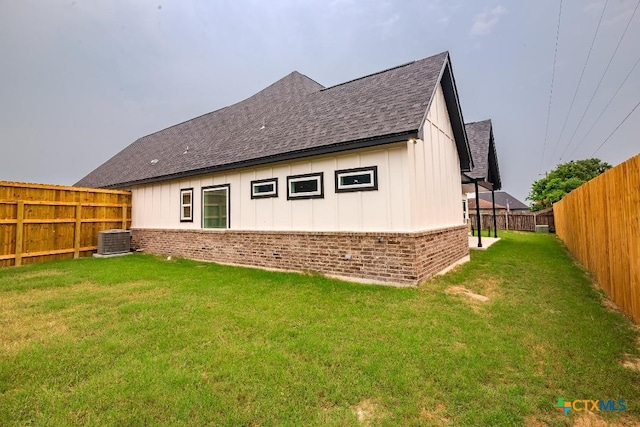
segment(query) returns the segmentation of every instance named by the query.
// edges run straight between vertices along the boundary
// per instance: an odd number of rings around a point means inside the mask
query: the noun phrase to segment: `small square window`
[[[273,178],[269,179],[251,181],[251,199],[278,197],[278,178]]]
[[[180,222],[192,222],[193,220],[192,210],[193,204],[193,188],[187,189],[180,189]]]
[[[367,167],[341,170],[335,171],[335,190],[337,193],[342,192],[367,191],[378,190],[377,175],[377,166]]]
[[[287,196],[288,200],[295,199],[324,198],[323,185],[323,173],[314,173],[312,174],[296,175],[287,177]]]

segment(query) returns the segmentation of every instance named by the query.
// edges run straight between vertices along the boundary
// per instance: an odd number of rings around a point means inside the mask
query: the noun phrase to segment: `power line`
[[[634,107],[627,115],[622,121],[600,145],[591,155],[590,157],[593,157],[605,144],[622,125],[640,105],[640,100]]]
[[[583,137],[580,142],[580,144],[576,145],[567,158],[571,158],[577,149],[586,139],[595,126],[599,121],[610,105],[619,92],[631,75],[640,62],[640,57],[639,57],[625,78],[619,86],[604,108],[600,113],[596,120],[594,121],[589,129]]]
[[[598,35],[600,26],[609,0],[606,0],[599,19],[584,65],[580,76],[568,111],[566,116],[559,136],[554,148],[551,158],[553,159],[555,155],[557,149],[559,145],[565,130],[568,120],[573,108],[577,94],[580,88],[583,77],[591,56],[592,50]]]
[[[624,31],[621,36],[614,51],[611,56],[607,65],[597,85],[595,90],[592,95],[569,141],[569,142],[561,154],[560,158],[561,160],[569,147],[570,147],[573,140],[592,103],[600,87],[621,44],[636,13],[640,4],[640,0],[638,0],[635,8],[631,16],[628,21]]]
[[[553,95],[553,91],[555,75],[557,60],[558,46],[560,27],[561,18],[562,10],[562,0],[560,0],[558,17],[556,34],[555,49],[553,66],[551,83],[550,88],[550,93],[548,107],[548,112],[546,122],[545,135],[542,154],[540,165],[540,171],[542,171],[542,167],[544,162],[544,157],[548,135],[548,131],[550,118],[550,114]]]

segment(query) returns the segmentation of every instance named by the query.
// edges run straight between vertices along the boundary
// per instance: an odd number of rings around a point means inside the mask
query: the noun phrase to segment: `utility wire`
[[[540,165],[540,171],[542,171],[542,167],[544,162],[544,157],[548,136],[548,132],[550,117],[551,108],[553,95],[553,91],[555,75],[557,61],[558,45],[560,29],[561,18],[562,12],[562,0],[560,0],[558,17],[556,34],[555,49],[553,66],[551,82],[550,87],[550,92],[547,115],[543,148]]]
[[[615,49],[612,54],[610,58],[606,68],[601,77],[580,119],[567,145],[563,151],[560,157],[562,159],[567,150],[570,146],[591,105],[600,87],[621,44],[637,11],[640,4],[640,0],[638,1],[634,10],[626,25],[625,29],[620,38]]]
[[[556,151],[559,145],[563,135],[570,115],[573,109],[577,94],[580,88],[583,77],[591,56],[594,45],[597,38],[603,17],[609,0],[606,0],[599,19],[585,62],[580,76],[568,111],[566,116],[561,130],[560,135],[557,140],[551,157],[553,159],[555,156]]]
[[[627,115],[622,121],[611,133],[598,147],[591,155],[590,157],[593,157],[605,144],[622,125],[640,105],[640,100],[634,107]]]
[[[640,56],[636,61],[632,68],[617,89],[597,118],[583,137],[580,142],[580,144],[576,145],[567,158],[571,158],[577,149],[586,139],[595,126],[599,121],[621,89],[624,85],[640,62]]]

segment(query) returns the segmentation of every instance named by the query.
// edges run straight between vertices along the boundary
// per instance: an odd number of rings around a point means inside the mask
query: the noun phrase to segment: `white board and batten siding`
[[[425,120],[422,141],[400,143],[289,162],[285,162],[139,186],[132,188],[132,227],[156,229],[202,229],[202,187],[230,184],[230,229],[239,230],[291,231],[402,232],[429,230],[462,224],[460,167],[452,130],[442,91],[439,87]],[[378,190],[335,193],[335,170],[377,166]],[[324,198],[301,200],[287,200],[287,176],[318,172],[324,173]],[[278,178],[278,198],[251,199],[251,181]],[[193,188],[193,222],[180,222],[180,189]]]
[[[202,187],[230,184],[230,228],[238,230],[312,231],[411,231],[408,175],[402,172],[408,170],[408,162],[406,144],[400,143],[373,149],[356,150],[331,156],[321,156],[298,161],[244,169],[133,187],[132,192],[133,205],[132,228],[178,229],[202,229]],[[377,165],[378,179],[378,190],[343,193],[335,193],[335,171]],[[324,198],[287,200],[287,176],[306,174],[323,172],[324,184]],[[278,178],[278,197],[257,199],[251,199],[251,181],[270,178]],[[180,222],[180,189],[194,188],[193,222]]]
[[[408,150],[410,167],[409,174],[413,183],[412,190],[412,223],[415,230],[426,230],[460,225],[464,224],[461,191],[460,164],[454,136],[442,89],[439,85],[425,120],[422,131],[422,140],[418,140],[415,144],[408,144]]]

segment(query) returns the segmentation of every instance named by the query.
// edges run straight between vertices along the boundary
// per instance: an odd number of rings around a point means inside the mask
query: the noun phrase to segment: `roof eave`
[[[472,177],[463,172],[461,174],[461,184],[473,184],[477,183],[480,186],[488,190],[498,190],[493,183],[488,181],[485,177],[477,178]]]
[[[452,128],[460,161],[460,167],[462,172],[467,172],[473,170],[473,160],[467,136],[456,84],[449,55],[447,54],[441,73],[441,76],[439,81],[442,86],[444,97],[451,120]],[[453,110],[454,114],[450,114]]]
[[[126,188],[134,186],[212,173],[248,167],[257,166],[278,162],[293,160],[320,155],[337,153],[357,149],[366,148],[395,143],[405,141],[411,138],[418,138],[418,129],[375,137],[356,140],[291,152],[222,165],[202,168],[185,171],[153,177],[101,186],[101,188]]]
[[[498,160],[497,153],[495,146],[493,131],[492,126],[490,132],[489,157],[489,172],[492,176],[494,183],[494,189],[499,190],[502,188],[501,183],[501,179]]]

